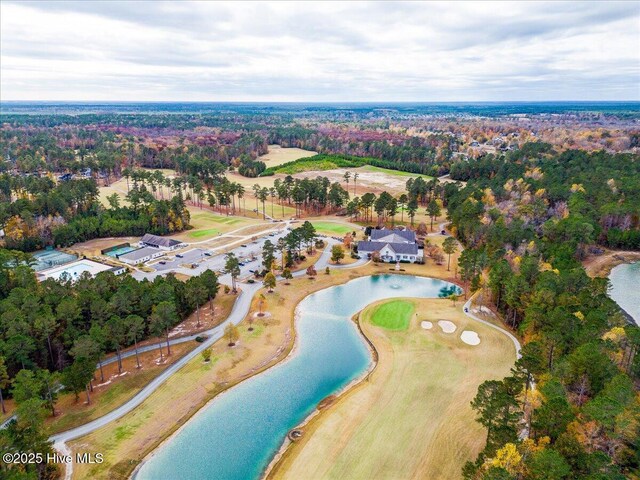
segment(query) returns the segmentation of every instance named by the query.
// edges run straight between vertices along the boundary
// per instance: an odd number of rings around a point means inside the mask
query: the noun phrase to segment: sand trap
[[[457,327],[453,322],[445,320],[441,320],[437,322],[439,323],[438,324],[444,333],[454,333]]]
[[[423,329],[431,329],[433,326],[432,322],[426,321],[422,321],[421,324],[420,324]]]
[[[463,342],[469,345],[476,345],[480,344],[480,339],[477,333],[473,331],[463,331],[460,337]]]

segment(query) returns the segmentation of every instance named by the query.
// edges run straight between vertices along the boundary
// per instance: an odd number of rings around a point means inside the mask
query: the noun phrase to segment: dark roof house
[[[149,246],[157,248],[166,248],[171,249],[183,244],[177,240],[146,233],[142,238],[140,243]]]

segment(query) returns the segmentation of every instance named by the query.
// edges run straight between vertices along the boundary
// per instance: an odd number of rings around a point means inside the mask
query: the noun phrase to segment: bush
[[[230,288],[228,285],[225,285],[224,288],[224,292],[225,294],[229,294],[231,289]]]
[[[201,355],[204,361],[205,362],[209,362],[211,357],[211,350],[209,347],[201,352]]]

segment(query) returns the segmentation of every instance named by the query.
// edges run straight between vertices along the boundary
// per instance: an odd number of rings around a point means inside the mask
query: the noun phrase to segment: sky
[[[0,100],[141,101],[290,101],[294,102],[367,101],[542,101],[565,100],[640,100],[640,2],[414,2],[297,2],[223,3],[213,2],[57,1],[17,2],[2,0],[0,4]]]

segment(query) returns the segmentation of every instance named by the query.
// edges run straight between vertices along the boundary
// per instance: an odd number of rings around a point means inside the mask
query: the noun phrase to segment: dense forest
[[[578,150],[569,150],[557,155],[549,144],[534,143],[524,145],[521,150],[502,157],[487,156],[479,159],[453,164],[450,176],[457,180],[473,180],[473,186],[486,189],[485,210],[482,223],[494,223],[501,215],[503,221],[498,227],[507,228],[514,219],[529,239],[534,235],[542,235],[559,243],[563,240],[570,242],[580,239],[580,246],[596,243],[614,248],[640,249],[640,161],[637,155],[625,154],[611,154],[601,151],[590,153]],[[474,242],[469,226],[465,225],[460,232],[462,239]],[[482,196],[476,195],[477,200],[482,200]],[[580,254],[585,253],[581,247]]]
[[[555,154],[549,146],[533,145],[508,158],[488,158],[453,166],[452,176],[469,181],[463,189],[446,191],[452,229],[466,246],[459,260],[459,275],[471,291],[486,290],[503,318],[524,340],[522,354],[508,378],[483,382],[472,405],[487,431],[487,445],[476,462],[467,464],[463,472],[466,479],[622,479],[639,470],[640,410],[636,389],[640,376],[640,328],[628,322],[616,304],[607,296],[607,279],[589,279],[580,262],[594,243],[638,249],[638,214],[640,210],[640,165],[636,156],[573,151]]]
[[[5,243],[6,248],[33,251],[49,245],[66,246],[95,238],[118,236],[139,236],[145,233],[165,234],[182,230],[188,226],[190,218],[179,184],[174,196],[169,199],[158,199],[147,187],[145,183],[134,183],[126,197],[128,205],[121,205],[117,193],[109,198],[110,207],[106,208],[98,200],[98,189],[93,179],[73,179],[56,183],[47,176],[15,176],[4,173],[0,177],[0,224],[4,225]]]
[[[159,337],[167,344],[158,343],[161,354],[170,354],[169,332],[174,326],[215,297],[218,290],[217,276],[209,270],[184,282],[177,280],[173,275],[159,276],[153,281],[138,281],[128,275],[116,276],[109,272],[100,273],[93,278],[85,274],[75,282],[59,282],[49,279],[38,283],[28,265],[29,256],[21,252],[0,249],[0,406],[4,412],[4,401],[9,393],[16,403],[17,420],[0,431],[0,441],[3,451],[45,453],[51,451],[44,428],[43,421],[47,415],[56,415],[56,400],[62,388],[77,395],[85,391],[89,403],[94,380],[99,379],[103,384],[102,368],[96,369],[108,352],[115,352],[119,370],[122,371],[121,354],[124,348],[136,345],[150,336]],[[0,468],[1,478],[32,478],[31,474],[38,472],[40,478],[47,478],[44,464],[27,465],[24,476],[16,469]]]

